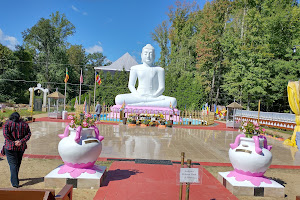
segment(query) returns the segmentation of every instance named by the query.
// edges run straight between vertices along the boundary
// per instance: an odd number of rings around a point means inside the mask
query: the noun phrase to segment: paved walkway
[[[228,129],[221,123],[214,126],[200,127],[178,127],[161,129],[157,127],[129,127],[123,124],[99,123],[97,125],[101,133],[105,138],[102,143],[103,147],[99,160],[116,159],[120,158],[125,159],[147,159],[179,161],[181,152],[186,152],[186,158],[203,165],[220,166],[231,166],[228,156],[229,144],[234,142],[235,137],[239,132]],[[108,171],[106,182],[104,187],[99,188],[94,200],[111,199],[178,199],[179,187],[177,183],[178,165],[162,165],[136,164],[133,162],[121,162],[115,161]],[[34,122],[29,124],[32,132],[32,137],[28,144],[25,157],[30,157],[54,159],[60,159],[57,148],[60,139],[57,134],[62,134],[69,120],[52,120],[45,118],[39,118]],[[210,173],[203,169],[202,184],[198,185],[192,185],[190,199],[236,199],[233,195],[226,190]],[[268,139],[269,144],[273,145],[273,159],[271,168],[300,168],[300,156],[299,151],[295,152],[291,148],[284,145],[279,141],[272,139]],[[0,146],[2,146],[4,139],[2,133],[0,136]]]
[[[101,134],[105,137],[102,143],[103,146],[101,156],[107,158],[128,158],[133,159],[137,158],[165,160],[180,160],[181,152],[185,152],[187,158],[197,162],[226,163],[230,163],[228,155],[229,144],[234,142],[235,136],[240,133],[236,131],[208,130],[202,129],[190,129],[200,127],[194,127],[188,128],[178,127],[161,129],[157,127],[129,127],[123,124],[117,125],[110,125],[102,123],[97,125]],[[59,156],[57,146],[60,140],[57,134],[62,134],[66,126],[67,122],[60,122],[38,121],[29,124],[32,132],[32,137],[28,143],[28,148],[25,154]],[[272,165],[291,165],[300,166],[300,152],[288,146],[284,146],[282,142],[271,138],[267,142],[273,146],[272,152],[273,156]],[[3,145],[4,139],[2,133],[0,136],[0,146]],[[210,127],[202,127],[205,128],[215,129],[219,126],[212,126]]]

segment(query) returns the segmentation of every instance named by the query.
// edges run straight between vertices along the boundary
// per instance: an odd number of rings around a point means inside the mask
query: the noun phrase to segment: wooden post
[[[31,109],[31,119],[33,117],[33,113],[34,103],[34,87],[32,87],[32,96]]]
[[[89,114],[90,112],[91,108],[90,110],[91,104],[91,93],[89,91],[89,97],[88,110]]]
[[[190,183],[187,183],[186,190],[186,196],[185,200],[189,200],[189,195],[190,187]],[[188,168],[191,168],[191,159],[189,159],[188,158],[187,163]]]
[[[260,110],[260,101],[259,99],[258,108],[258,119],[257,123],[259,124]]]
[[[181,168],[185,167],[184,166],[184,162],[185,152],[181,152]],[[180,187],[179,200],[182,200],[182,193],[183,185],[184,184],[180,183]]]

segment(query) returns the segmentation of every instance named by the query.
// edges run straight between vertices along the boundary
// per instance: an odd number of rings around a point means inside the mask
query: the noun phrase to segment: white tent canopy
[[[124,69],[126,71],[130,71],[130,68],[135,65],[138,65],[137,61],[127,52],[121,57],[110,65],[108,66],[101,66],[95,67],[93,68],[97,71],[103,70],[110,71],[122,71]]]

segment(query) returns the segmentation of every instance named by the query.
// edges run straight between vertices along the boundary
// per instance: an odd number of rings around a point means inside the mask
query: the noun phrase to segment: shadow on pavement
[[[108,186],[109,182],[112,181],[121,180],[126,179],[133,175],[136,175],[138,173],[142,173],[137,170],[123,170],[118,169],[114,170],[109,170],[106,174],[106,179],[105,177],[104,181],[101,186]]]
[[[21,186],[25,186],[34,185],[44,181],[44,177],[41,177],[37,178],[31,178],[23,179],[19,179],[19,181],[28,181],[22,184],[21,185]]]

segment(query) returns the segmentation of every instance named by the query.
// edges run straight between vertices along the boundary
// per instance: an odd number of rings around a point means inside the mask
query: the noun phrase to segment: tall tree
[[[152,40],[153,40],[158,43],[159,46],[161,50],[160,53],[159,63],[161,67],[165,68],[168,65],[169,61],[169,49],[168,47],[169,43],[168,34],[169,36],[168,30],[168,26],[166,21],[163,21],[161,25],[159,25],[155,28],[154,32],[151,32]]]
[[[197,65],[200,72],[204,78],[205,82],[204,81],[209,98],[209,103],[213,103],[218,104],[221,86],[222,84],[222,75],[225,71],[223,49],[221,43],[228,19],[228,16],[230,12],[231,4],[229,0],[215,0],[217,1],[207,2],[205,5],[202,12],[204,17],[199,21],[201,28],[198,35],[197,45],[197,49],[198,61]]]
[[[61,15],[58,11],[54,14],[52,14],[50,19],[41,18],[33,27],[22,32],[23,37],[25,45],[26,46],[35,50],[35,57],[37,61],[41,63],[39,72],[41,80],[39,81],[45,81],[48,83],[47,87],[50,88],[50,84],[49,83],[57,74],[55,69],[50,71],[50,64],[56,61],[62,59],[58,59],[65,50],[67,36],[74,34],[75,30],[74,26],[71,22],[67,20],[64,14]],[[61,65],[52,65],[52,69],[53,68],[61,67],[59,71],[63,71]]]

